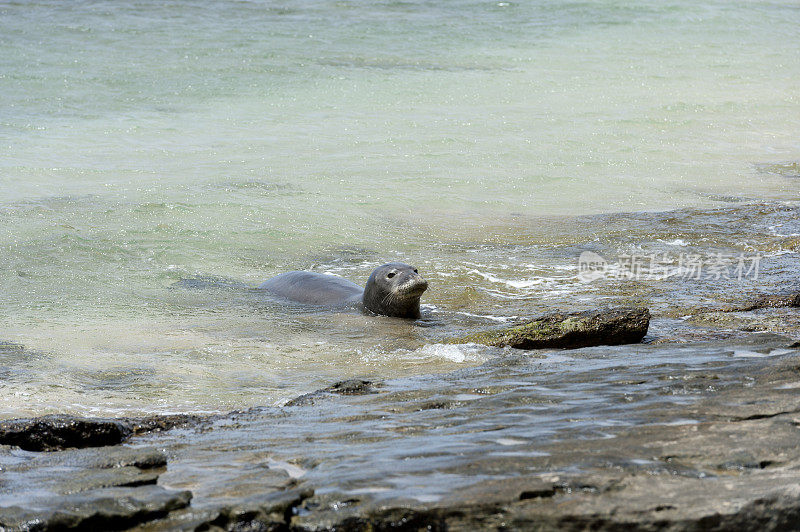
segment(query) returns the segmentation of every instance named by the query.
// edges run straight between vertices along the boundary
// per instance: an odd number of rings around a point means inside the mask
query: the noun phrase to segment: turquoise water
[[[365,317],[280,309],[251,294],[169,289],[180,278],[211,275],[255,284],[288,268],[326,270],[362,282],[374,266],[392,259],[416,263],[429,278],[428,311],[452,324],[451,312],[501,317],[590,301],[593,296],[573,283],[577,247],[602,240],[618,253],[643,241],[687,239],[706,251],[702,226],[680,236],[634,217],[624,231],[570,216],[620,212],[726,208],[733,202],[798,201],[798,176],[784,170],[800,158],[800,12],[796,2],[634,2],[630,1],[532,2],[419,1],[357,2],[324,0],[292,2],[0,2],[0,340],[24,346],[29,356],[4,362],[15,370],[2,383],[1,416],[57,411],[125,412],[223,409],[253,404],[273,404],[347,373],[424,373],[482,360],[491,354],[435,348],[437,331]],[[731,250],[776,249],[740,224],[715,242]]]

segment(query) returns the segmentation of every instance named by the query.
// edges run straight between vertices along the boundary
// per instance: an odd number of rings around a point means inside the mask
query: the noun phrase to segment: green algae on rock
[[[619,345],[640,342],[647,332],[649,326],[650,314],[648,308],[622,307],[573,313],[553,313],[516,325],[474,333],[460,338],[449,340],[448,343],[476,343],[499,347],[512,347],[520,349],[564,348],[575,348],[602,345]]]

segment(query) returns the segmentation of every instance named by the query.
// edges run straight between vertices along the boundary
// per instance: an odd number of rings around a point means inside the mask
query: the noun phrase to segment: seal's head
[[[389,263],[376,268],[369,277],[364,291],[363,302],[366,308],[375,313],[394,317],[411,318],[420,318],[420,297],[427,288],[428,284],[419,274],[415,267],[402,263]]]

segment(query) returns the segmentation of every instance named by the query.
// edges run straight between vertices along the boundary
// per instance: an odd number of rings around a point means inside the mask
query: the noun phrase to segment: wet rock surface
[[[780,530],[796,528],[800,520],[800,353],[788,338],[758,333],[743,339],[686,344],[606,346],[530,354],[513,350],[483,365],[447,374],[388,380],[377,386],[364,379],[336,384],[289,408],[262,408],[220,416],[200,425],[187,424],[172,430],[132,434],[124,445],[40,452],[0,446],[0,525],[9,529],[264,530],[465,530],[488,529],[632,530],[693,529]]]
[[[348,379],[348,380],[337,382],[330,386],[298,397],[287,402],[284,406],[296,406],[313,404],[317,401],[325,398],[331,394],[348,395],[360,395],[376,393],[375,384],[369,380],[357,379]]]
[[[172,429],[177,426],[185,426],[202,422],[204,417],[189,415],[153,416],[137,419],[97,419],[65,415],[49,415],[30,419],[19,419],[0,422],[0,445],[16,446],[29,451],[52,451],[73,448],[99,447],[120,444],[134,434]]]
[[[135,449],[122,446],[33,453],[7,447],[0,449],[0,460],[3,464],[3,481],[0,485],[0,527],[12,530],[123,529],[166,516],[178,509],[186,507],[191,499],[191,492],[184,490],[170,490],[156,485],[159,475],[166,470],[167,458],[163,452],[145,447]]]
[[[127,529],[140,523],[166,516],[172,511],[186,506],[191,498],[190,492],[172,492],[157,486],[146,486],[138,488],[115,488],[101,489],[86,493],[59,496],[56,504],[40,510],[33,510],[26,505],[2,508],[2,526],[7,529],[30,530],[112,530]]]
[[[800,307],[800,292],[794,292],[794,293],[770,295],[760,297],[751,303],[738,308],[731,309],[731,311],[749,311],[758,309],[769,308],[794,307]]]
[[[89,447],[95,447],[119,444],[132,434],[131,428],[119,421],[114,420],[92,419],[81,418],[70,416],[51,415],[38,418],[13,420],[0,423],[0,444],[17,446],[23,449],[31,451],[50,451],[59,449]]]
[[[574,348],[602,345],[620,345],[640,342],[647,333],[650,319],[649,309],[643,308],[615,308],[574,313],[554,313],[516,325],[494,329],[472,334],[452,341],[454,343],[475,343],[498,347],[509,347],[521,349]]]

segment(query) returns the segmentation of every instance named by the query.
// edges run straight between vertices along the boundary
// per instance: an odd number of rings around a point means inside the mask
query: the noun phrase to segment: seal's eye
[[[416,268],[414,269],[413,270],[414,273],[418,273],[418,271]]]
[[[395,272],[391,272],[387,274],[387,278],[391,278],[395,276]]]

